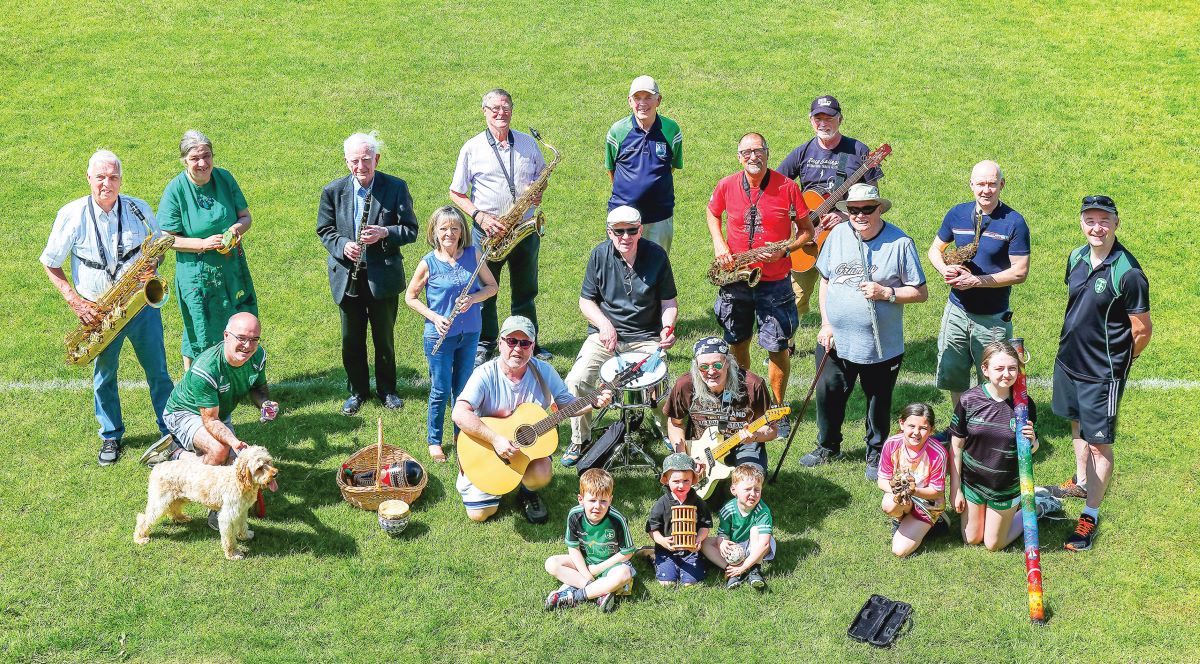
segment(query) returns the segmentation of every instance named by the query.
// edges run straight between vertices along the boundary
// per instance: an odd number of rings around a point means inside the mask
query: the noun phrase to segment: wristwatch
[[[478,208],[470,214],[471,217],[473,221],[477,220],[477,216],[482,211]]]
[[[896,300],[896,290],[894,287],[890,287],[890,292],[888,298],[888,303],[894,303]]]

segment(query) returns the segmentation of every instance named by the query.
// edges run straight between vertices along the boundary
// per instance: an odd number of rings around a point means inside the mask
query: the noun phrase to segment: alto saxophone
[[[91,325],[81,324],[65,338],[67,363],[77,365],[89,363],[108,346],[123,328],[147,304],[154,308],[162,308],[169,296],[169,287],[165,280],[155,275],[143,282],[140,276],[148,270],[152,270],[175,242],[175,236],[163,233],[155,237],[136,203],[130,202],[130,208],[148,229],[148,235],[142,243],[139,258],[94,302],[101,315],[99,322]]]
[[[746,281],[749,287],[753,288],[758,284],[761,278],[761,266],[748,267],[761,262],[763,257],[786,247],[796,240],[797,236],[793,226],[793,233],[789,238],[770,243],[731,255],[732,264],[727,268],[723,267],[719,261],[714,260],[707,273],[708,280],[714,285],[721,286],[732,284],[738,281]]]
[[[544,235],[544,218],[540,210],[532,218],[524,219],[525,214],[546,189],[550,175],[561,159],[560,152],[550,144],[543,141],[538,131],[530,126],[530,134],[554,154],[554,158],[542,171],[536,180],[530,184],[514,202],[512,206],[498,218],[498,222],[504,226],[503,230],[493,235],[489,235],[481,247],[486,260],[495,262],[502,260],[515,248],[517,244],[535,231]]]
[[[372,196],[368,193],[364,201],[363,210],[360,222],[359,236],[355,239],[359,247],[359,255],[352,268],[349,277],[349,286],[344,294],[349,297],[357,297],[357,279],[359,272],[365,263],[366,247],[363,243],[363,236],[366,230],[368,218],[372,201]]]
[[[943,252],[943,259],[946,265],[963,265],[973,259],[976,254],[982,231],[982,213],[977,208],[975,216],[975,223],[976,233],[973,241],[961,247],[957,247],[952,243],[947,246]]]

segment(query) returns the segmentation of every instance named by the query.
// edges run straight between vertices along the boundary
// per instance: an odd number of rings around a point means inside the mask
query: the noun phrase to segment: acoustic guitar
[[[830,212],[838,201],[842,200],[851,186],[859,182],[869,170],[878,167],[891,152],[890,145],[884,144],[869,154],[861,166],[855,171],[834,191],[823,194],[814,190],[803,191],[802,196],[806,206],[810,211],[807,218],[815,229],[818,225],[822,216]],[[805,245],[791,254],[792,271],[804,272],[813,268],[822,245],[831,229],[819,230],[812,243]]]
[[[707,473],[694,486],[696,493],[702,498],[707,500],[713,492],[717,483],[731,475],[733,469],[722,462],[731,450],[742,442],[741,431],[752,434],[761,428],[784,418],[792,411],[787,405],[768,409],[763,416],[753,421],[741,430],[722,440],[717,431],[717,427],[709,427],[700,438],[689,443],[689,456],[707,466]]]
[[[521,403],[508,417],[482,417],[482,422],[491,430],[510,441],[519,451],[508,459],[501,458],[490,443],[461,430],[457,439],[459,460],[464,473],[473,484],[485,492],[503,496],[517,487],[532,460],[551,456],[558,448],[558,425],[568,418],[576,415],[594,401],[601,391],[608,389],[615,391],[642,375],[642,366],[652,357],[662,357],[659,351],[618,372],[611,381],[601,380],[596,388],[578,397],[566,406],[550,414],[536,403]]]

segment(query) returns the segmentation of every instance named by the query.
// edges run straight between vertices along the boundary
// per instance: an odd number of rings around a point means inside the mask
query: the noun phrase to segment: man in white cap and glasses
[[[660,246],[641,237],[644,230],[639,211],[629,206],[619,206],[610,212],[607,219],[608,239],[594,248],[589,258],[581,289],[579,308],[588,322],[588,335],[565,382],[573,394],[579,395],[593,389],[602,365],[617,354],[628,352],[652,353],[659,349],[669,349],[675,342],[674,328],[677,320],[676,287],[671,266],[666,251]],[[564,466],[573,466],[590,442],[591,415],[586,414],[572,420],[572,443],[561,459]],[[661,431],[666,432],[666,421],[659,407],[653,411]]]
[[[452,414],[453,421],[464,433],[491,444],[497,456],[503,459],[512,458],[519,450],[513,443],[486,426],[481,417],[509,417],[520,404],[533,402],[548,410],[552,403],[561,409],[569,406],[576,400],[552,366],[533,357],[536,334],[532,321],[522,316],[512,316],[505,320],[499,331],[499,356],[477,367],[457,399]],[[535,491],[548,485],[553,475],[549,457],[533,460],[529,463],[518,489],[517,501],[528,521],[534,524],[545,524],[549,515],[545,502]],[[460,468],[456,486],[469,518],[477,523],[485,521],[497,512],[501,496],[488,493],[474,485]],[[586,406],[582,412],[589,412],[591,408],[602,408],[611,402],[612,392],[604,389],[597,397],[595,403]]]
[[[841,134],[841,128],[844,118],[839,101],[831,95],[822,95],[812,100],[809,117],[815,136],[788,154],[777,168],[783,175],[796,181],[804,192],[815,192],[825,197],[844,183],[848,176],[858,170],[871,151],[863,142]],[[803,271],[793,271],[791,275],[793,289],[798,315],[803,316],[810,311],[811,297],[816,286],[818,274],[814,267]],[[845,220],[844,214],[831,210],[820,219],[818,231],[825,230]],[[877,167],[867,171],[860,182],[876,185],[883,176],[882,170]]]
[[[913,239],[881,217],[891,206],[874,185],[856,184],[849,189],[846,200],[837,204],[839,210],[848,215],[849,223],[836,225],[823,245],[816,267],[821,277],[819,294],[822,323],[814,355],[819,367],[824,356],[830,355],[818,380],[815,396],[818,431],[816,448],[800,460],[802,466],[813,467],[841,457],[842,429],[847,403],[856,381],[860,381],[867,401],[866,428],[866,478],[876,482],[883,441],[890,434],[892,393],[904,355],[903,304],[924,302],[928,296],[925,277]]]
[[[675,203],[672,171],[683,168],[683,150],[682,135],[679,124],[657,112],[662,99],[657,82],[651,76],[637,76],[630,86],[628,100],[632,113],[613,124],[607,132],[605,150],[605,166],[612,182],[612,194],[607,207],[611,211],[625,204],[640,211],[643,228],[642,238],[656,243],[669,253],[673,235],[673,212]]]

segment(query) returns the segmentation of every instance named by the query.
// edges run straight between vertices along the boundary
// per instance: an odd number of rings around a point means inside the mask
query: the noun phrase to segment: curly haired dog
[[[262,446],[250,446],[241,451],[232,466],[211,466],[189,457],[157,464],[149,476],[148,497],[145,513],[138,514],[134,537],[135,544],[147,544],[150,539],[150,528],[165,514],[178,524],[192,520],[179,510],[188,501],[197,502],[217,512],[222,546],[226,558],[231,560],[242,559],[245,547],[237,544],[236,540],[249,540],[255,535],[247,526],[248,511],[255,503],[258,492],[265,486],[273,491],[277,488],[274,478],[278,472],[268,451]]]

